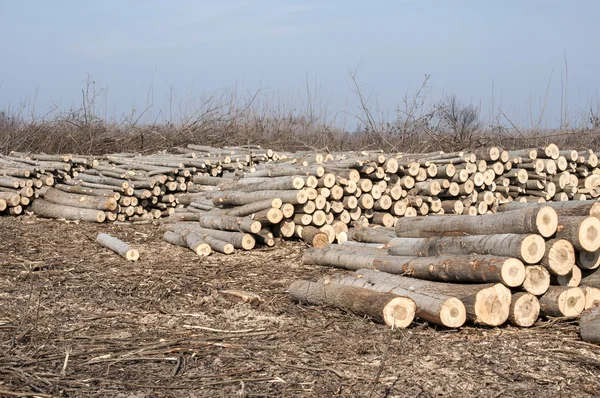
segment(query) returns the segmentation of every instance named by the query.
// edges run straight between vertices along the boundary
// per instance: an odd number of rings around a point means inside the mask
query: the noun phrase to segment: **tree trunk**
[[[229,191],[225,191],[213,199],[213,203],[216,205],[227,205],[240,206],[267,199],[280,198],[284,203],[299,204],[303,204],[308,200],[307,193],[303,190],[262,190],[264,191],[251,192]]]
[[[282,205],[282,199],[278,198],[269,199],[261,200],[251,203],[228,209],[226,209],[226,214],[232,216],[241,217],[248,216],[266,209],[275,208],[279,209]]]
[[[585,295],[581,288],[575,287],[575,288],[564,286],[551,286],[545,294],[539,298],[541,310],[546,316],[557,317],[576,317],[580,315],[584,309],[585,305]]]
[[[412,299],[389,293],[379,293],[368,289],[331,283],[316,283],[303,280],[297,280],[289,288],[289,293],[293,300],[318,305],[328,305],[340,308],[354,313],[360,316],[368,316],[377,321],[383,322],[387,325],[397,328],[406,328],[411,324],[415,316],[416,306]]]
[[[520,289],[537,296],[544,294],[548,289],[550,285],[550,275],[548,271],[543,267],[538,265],[534,266],[525,266],[525,279]]]
[[[118,254],[129,261],[137,261],[139,258],[139,252],[135,249],[131,248],[129,245],[124,242],[105,233],[102,233],[97,236],[96,241],[103,246],[109,249]]]
[[[499,234],[497,235],[452,236],[444,237],[416,238],[394,238],[388,242],[388,251],[391,255],[408,256],[464,255],[474,253],[507,257],[515,257],[526,263],[536,264],[543,258],[545,245],[543,239],[540,235]]]
[[[487,214],[480,217],[462,216],[419,217],[411,219],[401,218],[397,221],[395,229],[397,237],[428,237],[444,235],[461,235],[465,234],[480,235],[488,234],[491,230],[497,234],[539,234],[547,238],[556,232],[557,224],[557,214],[552,208],[545,206],[494,214]]]
[[[600,306],[600,289],[593,287],[584,285],[580,285],[579,288],[581,288],[585,295],[585,309],[587,309]]]
[[[512,295],[509,318],[508,319],[510,323],[520,327],[530,327],[536,322],[539,317],[540,311],[540,306],[538,298],[530,293],[520,292]]]
[[[165,231],[163,235],[163,239],[171,244],[183,247],[187,247],[187,244],[184,237],[181,235],[177,233],[170,231]]]
[[[426,281],[369,270],[360,270],[356,272],[371,282],[385,286],[386,291],[390,291],[397,287],[405,289],[413,289],[418,292],[424,292],[450,295],[459,299],[464,303],[468,320],[476,324],[491,326],[498,326],[502,324],[508,319],[511,299],[510,290],[501,284],[465,285]]]
[[[72,220],[78,220],[103,223],[106,217],[104,212],[98,210],[78,208],[57,204],[41,199],[37,199],[32,202],[31,209],[35,214],[43,217],[60,219],[61,218]]]
[[[210,255],[211,251],[212,251],[210,245],[205,241],[201,235],[193,231],[189,231],[185,233],[184,238],[189,249],[195,252],[197,255],[202,257]]]

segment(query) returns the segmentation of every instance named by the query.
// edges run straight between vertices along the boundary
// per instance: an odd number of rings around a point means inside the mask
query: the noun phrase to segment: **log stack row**
[[[415,302],[415,317],[446,327],[458,327],[466,322],[488,326],[498,326],[506,322],[523,327],[532,326],[540,316],[576,318],[586,309],[600,305],[600,201],[558,202],[551,205],[532,203],[515,206],[509,205],[501,212],[473,217],[453,215],[399,219],[394,228],[351,228],[342,243],[306,250],[303,255],[303,263],[335,267],[355,271],[354,274],[336,274],[316,282],[300,282],[289,288],[293,299],[316,304],[340,305],[322,299],[317,292],[342,286],[365,289],[363,296],[369,292],[385,293],[407,298]]]

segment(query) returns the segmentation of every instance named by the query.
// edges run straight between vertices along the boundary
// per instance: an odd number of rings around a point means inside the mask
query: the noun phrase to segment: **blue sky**
[[[56,105],[63,109],[78,103],[88,74],[104,91],[102,101],[108,115],[120,115],[152,105],[147,115],[161,118],[168,113],[168,92],[172,92],[178,104],[192,106],[202,92],[235,87],[246,96],[258,89],[292,105],[305,99],[307,79],[333,114],[351,115],[358,112],[356,97],[351,91],[348,71],[360,66],[357,77],[366,93],[372,93],[371,106],[392,113],[407,92],[415,92],[426,74],[430,75],[430,101],[454,92],[461,100],[479,105],[489,114],[492,101],[518,123],[527,127],[531,113],[537,119],[549,83],[545,125],[556,126],[560,117],[561,73],[565,78],[565,53],[568,64],[567,104],[572,118],[591,101],[598,103],[600,60],[597,20],[600,12],[600,1],[508,0],[497,2],[460,0],[334,1],[200,1],[0,1],[0,110],[35,97],[36,112],[42,113]],[[357,123],[346,116],[350,128]]]

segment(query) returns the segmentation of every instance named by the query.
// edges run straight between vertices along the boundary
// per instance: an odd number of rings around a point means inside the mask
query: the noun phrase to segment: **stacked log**
[[[526,204],[497,213],[473,217],[453,215],[398,219],[394,229],[363,227],[350,229],[343,243],[305,250],[302,261],[306,264],[328,266],[354,271],[354,275],[338,276],[338,283],[370,289],[379,292],[403,294],[408,291],[424,295],[440,294],[460,300],[465,305],[467,322],[489,326],[497,326],[507,321],[519,327],[531,327],[540,316],[568,318],[578,317],[584,309],[600,305],[600,253],[600,228],[599,219],[593,213],[598,207],[591,203],[582,203],[578,206],[566,206],[567,216],[557,207],[540,204]],[[439,319],[429,315],[424,320],[444,325]],[[417,318],[421,301],[418,297],[414,300],[417,306]]]

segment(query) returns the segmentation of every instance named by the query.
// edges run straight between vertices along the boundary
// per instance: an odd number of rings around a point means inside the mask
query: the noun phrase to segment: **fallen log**
[[[572,245],[568,240],[562,239],[553,239],[545,242],[545,252],[540,264],[549,271],[551,275],[555,275],[559,276],[566,275],[570,272],[575,265],[575,251]]]
[[[368,316],[374,320],[379,321],[396,328],[406,328],[411,324],[415,316],[416,306],[412,299],[389,293],[379,293],[367,289],[351,286],[341,285],[334,283],[316,283],[304,280],[298,280],[291,284],[288,290],[290,295],[294,301],[303,302],[318,305],[329,305],[349,311],[361,316]]]
[[[200,215],[198,218],[199,226],[206,228],[251,233],[257,233],[263,228],[260,222],[251,219],[231,216],[215,216],[206,214],[208,215]]]
[[[525,279],[520,289],[537,296],[544,294],[548,289],[550,285],[550,274],[544,267],[540,266],[535,266],[531,265],[525,267]]]
[[[131,248],[129,245],[122,241],[105,233],[102,233],[97,236],[96,241],[101,245],[109,249],[118,254],[129,261],[137,261],[139,258],[139,254],[138,250]]]

